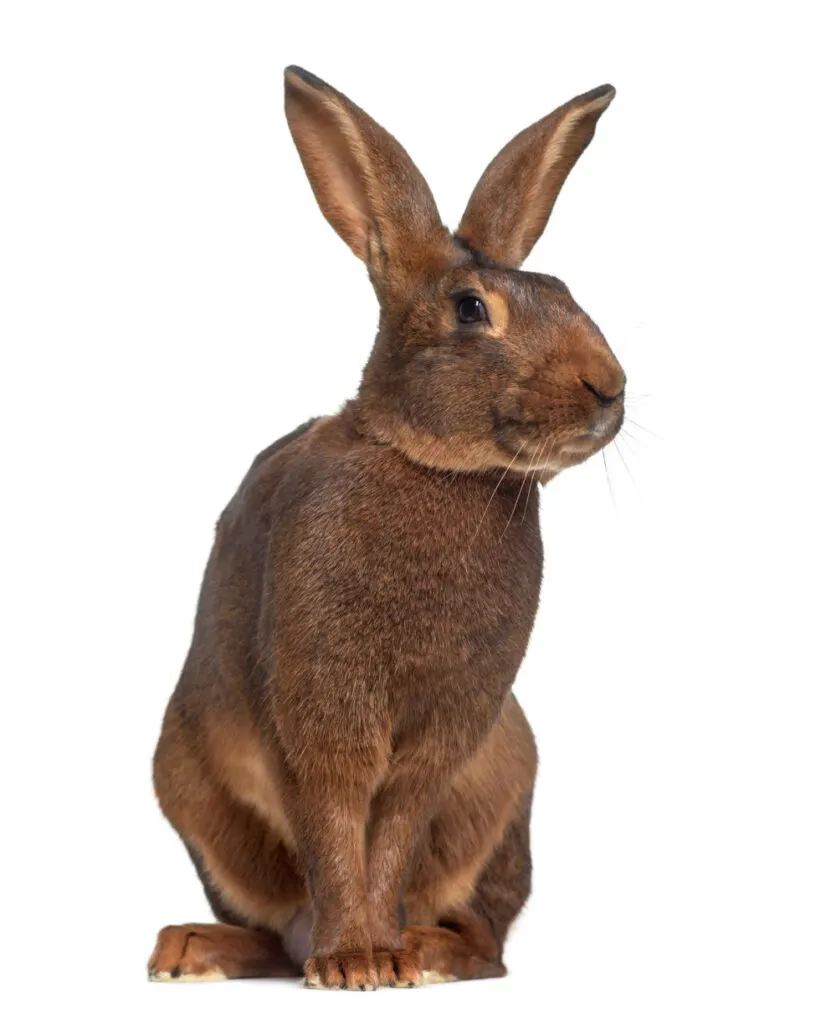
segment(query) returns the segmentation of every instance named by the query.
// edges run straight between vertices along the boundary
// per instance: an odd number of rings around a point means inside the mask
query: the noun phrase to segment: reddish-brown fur
[[[623,414],[624,375],[600,333],[556,279],[517,270],[544,227],[554,199],[614,92],[607,86],[572,101],[512,140],[481,178],[456,237],[443,227],[424,179],[395,140],[345,97],[304,71],[286,72],[287,118],[320,205],[330,222],[367,266],[381,305],[380,329],[357,396],[338,415],[309,422],[259,455],[220,520],[200,596],[192,646],[168,709],[153,766],[159,804],[189,849],[220,925],[163,928],[150,964],[152,978],[284,976],[299,970],[309,986],[360,988],[501,975],[503,942],[531,887],[528,824],[536,765],[534,738],[511,689],[532,629],[542,576],[537,485],[600,449],[618,432]],[[459,324],[456,305],[463,294],[480,299],[488,319]]]

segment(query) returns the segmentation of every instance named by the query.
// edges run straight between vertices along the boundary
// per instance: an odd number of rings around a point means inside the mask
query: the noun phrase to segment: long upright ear
[[[592,138],[598,119],[614,97],[615,91],[611,85],[603,85],[570,101],[520,133],[501,151],[484,172],[471,197],[457,233],[458,237],[472,248],[483,253],[495,262],[516,267],[522,263],[545,228],[556,198],[568,174]]]
[[[303,69],[292,66],[285,70],[285,107],[290,129],[320,208],[329,222],[357,256],[367,264],[374,286],[385,291],[407,284],[418,274],[430,251],[450,238],[440,219],[435,202],[425,181],[401,145],[354,103],[329,85]]]

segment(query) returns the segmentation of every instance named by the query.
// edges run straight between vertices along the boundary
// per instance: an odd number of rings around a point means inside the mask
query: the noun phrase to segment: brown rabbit
[[[566,176],[590,140],[615,91],[604,85],[562,106],[511,140],[485,171],[453,236],[442,224],[428,186],[400,145],[350,100],[295,66],[286,70],[286,108],[289,125],[321,210],[367,268],[381,306],[379,331],[357,395],[336,415],[310,421],[260,453],[219,522],[197,610],[193,642],[167,712],[153,766],[159,805],[187,846],[219,924],[164,927],[148,967],[153,980],[303,975],[310,987],[364,989],[503,975],[503,943],[530,890],[529,819],[537,759],[533,735],[511,690],[532,630],[542,576],[537,485],[594,454],[614,437],[622,423],[625,376],[603,337],[558,279],[517,269],[539,237]]]

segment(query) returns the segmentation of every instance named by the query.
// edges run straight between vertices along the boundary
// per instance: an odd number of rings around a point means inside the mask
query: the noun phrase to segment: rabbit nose
[[[624,393],[623,386],[617,394],[607,394],[597,388],[587,380],[581,378],[581,382],[584,387],[596,396],[599,404],[603,407],[608,407],[615,403],[618,399],[622,397]]]

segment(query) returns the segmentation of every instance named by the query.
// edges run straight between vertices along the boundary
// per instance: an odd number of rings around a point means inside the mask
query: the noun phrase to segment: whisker
[[[617,508],[608,467],[606,452],[606,448],[602,449],[602,454],[608,488],[613,507],[617,512]]]
[[[656,439],[660,441],[664,439],[658,434],[643,425],[632,417],[627,417],[624,422],[631,426],[635,426]]]
[[[501,535],[500,540],[504,537],[513,519],[524,486],[526,482],[526,478],[528,470],[523,475],[523,477],[512,510]]]
[[[617,452],[623,464],[626,471],[632,482],[634,487],[638,490],[635,479],[631,471],[630,470],[625,457],[618,443],[618,439],[614,437],[614,444]]]
[[[527,495],[522,517],[522,523],[524,523],[526,514],[532,491],[535,485],[537,469],[533,467],[530,482],[529,483]],[[539,462],[541,452],[545,447],[548,438],[544,438],[541,447],[538,448],[534,461],[535,463]],[[552,440],[552,445],[554,444],[554,440]]]
[[[641,439],[632,434],[623,424],[619,432],[619,436],[629,440],[638,447],[645,439]]]
[[[504,471],[490,496],[489,500],[472,537],[468,545],[468,552],[475,540],[487,514],[491,503],[503,481],[521,452],[525,442],[523,441],[520,445],[511,461]]]
[[[634,456],[639,452],[641,443],[643,443],[645,439],[636,437],[629,432],[623,430],[619,432],[619,436],[624,440],[626,450]]]

